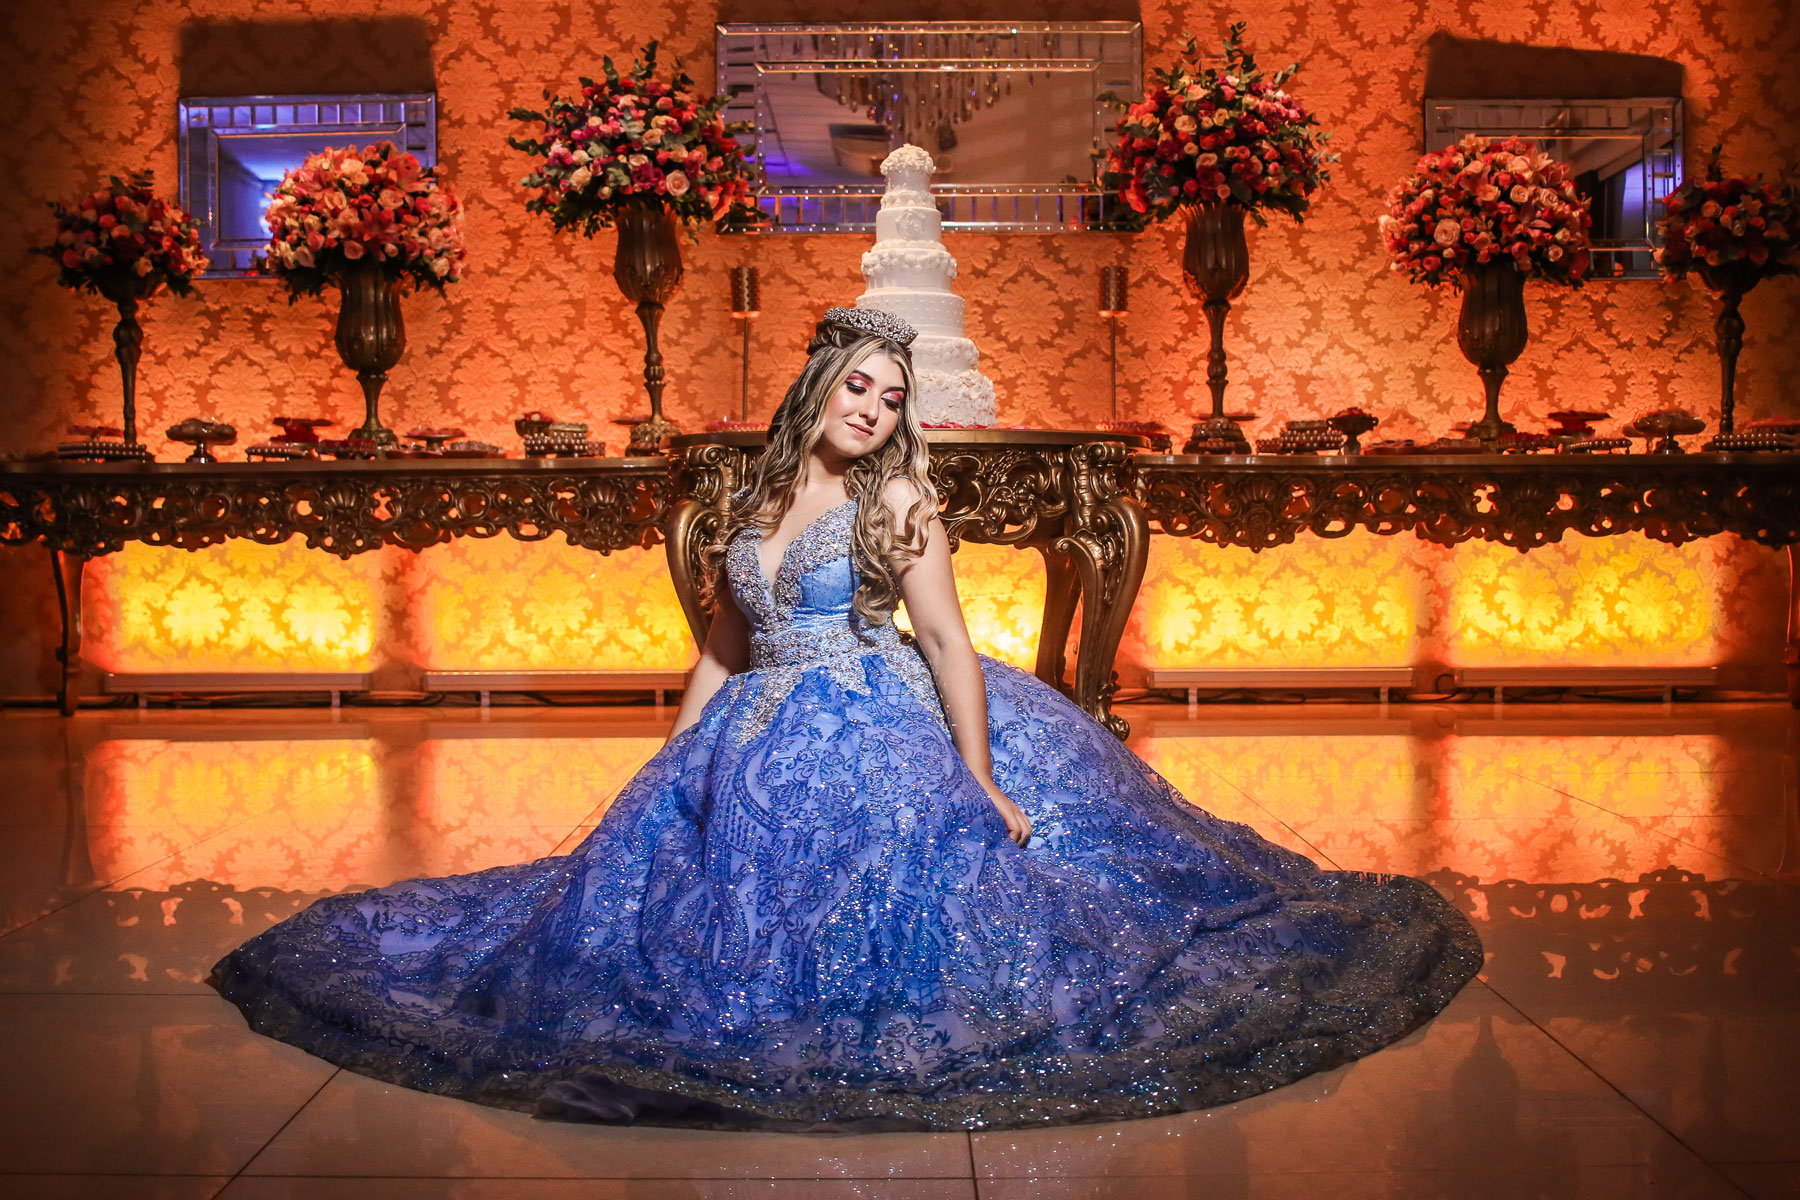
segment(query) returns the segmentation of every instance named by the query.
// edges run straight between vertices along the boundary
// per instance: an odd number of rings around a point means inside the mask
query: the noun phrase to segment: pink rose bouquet
[[[536,193],[525,205],[529,211],[547,214],[556,230],[579,228],[587,236],[613,225],[615,212],[625,203],[647,201],[668,209],[689,228],[703,221],[753,222],[761,218],[750,199],[743,148],[734,135],[749,130],[750,122],[726,123],[720,117],[727,98],[701,99],[694,94],[692,78],[680,70],[667,80],[656,77],[656,41],[651,41],[627,74],[620,74],[610,58],[602,58],[604,80],[580,79],[580,94],[568,98],[545,92],[547,109],[511,108],[510,117],[541,124],[541,138],[508,138],[508,144],[544,161],[520,182]]]
[[[1779,186],[1766,183],[1760,177],[1724,176],[1720,161],[1720,147],[1714,147],[1702,180],[1690,180],[1664,198],[1665,212],[1659,224],[1663,243],[1654,256],[1666,281],[1680,280],[1692,272],[1746,262],[1759,276],[1790,274],[1800,270],[1800,188],[1790,181]]]
[[[115,297],[126,293],[145,298],[163,287],[180,296],[191,293],[193,280],[210,266],[208,257],[200,250],[197,222],[178,205],[155,196],[153,174],[144,170],[124,180],[110,176],[108,186],[83,197],[73,205],[50,204],[59,225],[53,243],[32,249],[58,263],[60,285]]]
[[[1116,124],[1117,142],[1108,153],[1099,178],[1103,187],[1122,196],[1134,211],[1159,221],[1192,204],[1236,203],[1260,224],[1266,224],[1265,210],[1277,210],[1303,221],[1313,193],[1330,177],[1326,164],[1337,159],[1322,152],[1331,135],[1314,131],[1318,121],[1283,86],[1298,71],[1298,63],[1266,77],[1242,46],[1243,22],[1230,25],[1219,65],[1203,68],[1195,39],[1188,35],[1178,68],[1152,70],[1155,81],[1140,100],[1129,105]]]
[[[374,264],[411,285],[443,291],[446,284],[459,281],[466,253],[459,227],[462,209],[459,199],[410,153],[401,152],[392,142],[383,141],[363,148],[326,148],[286,173],[265,214],[271,238],[258,266],[288,286],[290,302],[302,295],[316,295],[345,272],[362,264]]]
[[[1589,269],[1589,202],[1576,189],[1570,168],[1537,150],[1532,142],[1514,138],[1490,139],[1470,134],[1453,146],[1421,157],[1414,174],[1389,191],[1379,227],[1394,270],[1433,287],[1446,282],[1458,283],[1472,266],[1506,260],[1524,274],[1578,287]]]

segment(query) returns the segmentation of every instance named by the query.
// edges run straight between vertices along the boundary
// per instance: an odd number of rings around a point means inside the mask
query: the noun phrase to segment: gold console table
[[[580,460],[417,460],[103,464],[48,462],[0,462],[0,545],[43,544],[52,554],[62,624],[60,706],[65,716],[74,712],[80,698],[82,578],[88,559],[119,551],[128,541],[196,550],[238,537],[272,545],[298,536],[306,546],[348,558],[386,545],[417,551],[459,537],[511,536],[529,542],[562,534],[570,544],[601,552],[655,544],[669,506],[670,477],[665,457]]]

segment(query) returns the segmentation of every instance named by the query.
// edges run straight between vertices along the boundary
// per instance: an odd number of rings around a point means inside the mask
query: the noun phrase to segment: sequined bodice
[[[876,655],[942,721],[943,716],[934,681],[918,649],[900,636],[891,620],[872,626],[853,611],[853,600],[860,581],[850,546],[857,502],[850,500],[818,516],[788,544],[772,581],[764,574],[760,554],[762,535],[754,525],[738,532],[726,550],[725,570],[733,596],[751,626],[751,670],[771,676],[755,717],[745,726],[746,734],[757,732],[806,669],[825,668],[843,689],[859,694],[868,692],[868,656]]]
[[[759,669],[816,661],[837,654],[874,651],[899,642],[891,622],[872,627],[853,614],[853,598],[861,580],[851,552],[851,532],[856,514],[856,501],[850,500],[816,517],[787,546],[772,581],[765,575],[761,559],[762,534],[753,526],[740,531],[728,548],[725,563],[732,594],[752,627],[752,668]]]

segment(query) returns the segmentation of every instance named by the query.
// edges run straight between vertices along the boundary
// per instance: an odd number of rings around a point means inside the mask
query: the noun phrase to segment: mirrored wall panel
[[[1603,100],[1466,100],[1444,99],[1426,100],[1426,151],[1441,149],[1471,132],[1489,137],[1514,136],[1530,138],[1555,158],[1574,167],[1577,187],[1591,202],[1594,277],[1657,278],[1653,253],[1660,240],[1656,231],[1664,197],[1681,185],[1682,115],[1679,97]]]
[[[722,24],[717,27],[718,86],[730,99],[723,119],[754,123],[744,141],[755,165],[757,202],[774,220],[770,232],[869,231],[884,183],[878,166],[889,151],[908,142],[925,147],[939,166],[933,182],[948,227],[999,230],[1064,230],[1102,224],[1112,200],[1095,189],[1093,150],[1106,144],[1119,110],[1099,98],[1108,92],[1128,101],[1141,91],[1141,31],[1136,22],[1062,23],[920,22],[909,24],[770,25]]]
[[[424,166],[436,165],[435,95],[431,93],[199,97],[179,100],[180,201],[200,223],[204,248],[213,264],[202,278],[244,278],[268,239],[263,219],[270,195],[287,171],[320,149],[389,141],[416,155]]]

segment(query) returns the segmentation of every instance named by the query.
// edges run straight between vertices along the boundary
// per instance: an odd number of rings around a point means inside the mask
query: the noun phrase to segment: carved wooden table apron
[[[0,544],[43,543],[52,553],[62,623],[60,708],[69,715],[79,702],[82,572],[88,558],[118,551],[128,542],[198,549],[238,537],[273,545],[299,535],[308,547],[347,557],[389,544],[415,551],[459,537],[510,536],[531,542],[562,533],[572,545],[602,552],[655,544],[670,505],[668,460],[656,457],[570,460],[411,460],[190,464],[0,463]]]
[[[941,499],[941,515],[953,550],[963,541],[1037,549],[1046,562],[1046,601],[1034,673],[1061,690],[1121,739],[1129,732],[1128,723],[1111,712],[1116,651],[1144,574],[1149,542],[1143,515],[1124,490],[1126,463],[1139,438],[1084,431],[1036,430],[927,430],[931,453],[931,479]],[[746,467],[764,445],[761,431],[673,438],[678,460],[677,492],[684,497],[671,512],[666,546],[674,585],[697,643],[705,643],[711,616],[700,607],[700,551],[719,529],[727,497],[744,481]],[[1066,682],[1065,646],[1079,605],[1082,624],[1072,685]]]
[[[1294,541],[1301,532],[1338,538],[1357,528],[1380,534],[1411,533],[1445,547],[1475,538],[1527,550],[1560,540],[1567,533],[1601,536],[1633,532],[1673,545],[1726,533],[1788,551],[1790,582],[1786,661],[1790,699],[1800,707],[1800,460],[1779,454],[1483,455],[1312,457],[1141,455],[1134,457],[1132,486],[1156,532],[1258,550]]]

